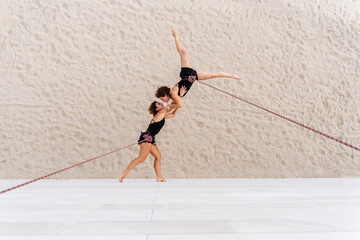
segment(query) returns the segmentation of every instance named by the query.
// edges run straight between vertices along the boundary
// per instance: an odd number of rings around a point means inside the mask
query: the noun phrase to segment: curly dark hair
[[[154,117],[156,115],[158,111],[155,109],[157,108],[156,105],[157,101],[153,101],[149,107],[148,109],[149,113],[153,115]]]
[[[162,86],[158,88],[155,94],[155,95],[157,98],[164,97],[166,95],[170,96],[170,88],[169,88],[166,86]]]

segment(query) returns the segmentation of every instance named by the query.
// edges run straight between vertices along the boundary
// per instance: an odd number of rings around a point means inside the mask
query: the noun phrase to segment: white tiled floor
[[[177,239],[194,240],[236,240],[240,239],[249,240],[269,239],[284,240],[326,240],[360,240],[360,179],[342,179],[185,179],[169,180],[165,183],[158,183],[153,180],[141,180],[127,179],[121,184],[115,180],[43,180],[0,195],[0,240],[15,239],[35,240],[61,239],[92,240],[96,239],[153,240],[173,240]],[[0,190],[22,183],[25,180],[0,180]]]

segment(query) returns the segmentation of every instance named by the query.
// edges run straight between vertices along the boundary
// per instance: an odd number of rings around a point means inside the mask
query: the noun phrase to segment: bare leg
[[[224,72],[209,72],[200,70],[196,70],[198,77],[199,80],[205,80],[214,78],[219,77],[224,77],[236,79],[241,79],[240,77],[234,74],[232,74]]]
[[[179,52],[181,59],[181,67],[187,67],[191,68],[191,65],[188,58],[187,54],[179,40],[177,36],[177,33],[174,27],[171,27],[172,34],[174,38],[177,51]]]
[[[159,150],[157,146],[158,145],[153,145],[150,152],[155,158],[154,163],[154,167],[157,177],[157,182],[163,182],[167,181],[161,176],[161,155]]]
[[[120,177],[119,176],[119,181],[122,182],[123,180],[130,171],[138,165],[138,164],[143,162],[146,158],[150,152],[152,145],[151,143],[141,143],[140,146],[140,154],[138,158],[134,159],[122,173]]]

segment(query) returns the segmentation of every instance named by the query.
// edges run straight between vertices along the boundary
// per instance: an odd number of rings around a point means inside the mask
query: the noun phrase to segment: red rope
[[[243,99],[225,91],[210,85],[201,81],[197,81],[199,82],[210,87],[240,100],[268,112],[284,119],[291,122],[317,133],[342,144],[358,151],[360,151],[360,148],[356,147],[352,145],[337,139],[326,134],[316,130],[307,126],[290,119],[283,116],[260,106]],[[32,180],[5,190],[1,191],[0,194],[2,194],[15,189],[26,185],[37,181],[48,177],[54,175],[72,168],[97,159],[105,156],[115,152],[129,147],[134,145],[138,143],[138,142],[132,144],[122,148],[113,151],[94,158],[87,160],[71,166],[46,175]],[[145,141],[144,139],[143,141],[139,141],[141,142]]]
[[[24,183],[2,191],[1,190],[0,194],[2,194],[15,189],[26,185],[37,181],[48,177],[59,173],[70,169],[72,168],[83,164],[97,159],[105,156],[115,152],[129,147],[134,145],[138,143],[138,142],[132,144],[110,152],[94,158],[87,160],[71,166],[46,175],[32,180]],[[143,141],[139,141],[140,144],[142,142],[146,140],[144,140]]]
[[[203,82],[204,81],[199,80],[198,82],[208,86],[224,93],[240,100],[247,103],[259,108],[270,113],[282,118],[286,120],[296,124],[314,132],[333,140],[338,142],[342,144],[358,151],[360,151],[360,148],[347,143],[333,137],[314,129],[302,124],[288,118],[269,110],[264,108],[260,106],[243,99],[225,91],[213,86]]]

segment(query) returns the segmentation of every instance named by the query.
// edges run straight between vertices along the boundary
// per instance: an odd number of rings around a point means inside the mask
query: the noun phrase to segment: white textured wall
[[[200,1],[128,1],[78,1],[29,1],[1,1],[0,72],[0,178],[32,178],[102,154],[137,141],[140,131],[145,130],[151,118],[146,109],[155,98],[154,93],[157,87],[163,85],[173,86],[179,79],[180,62],[170,31],[171,24],[176,27],[194,68],[204,70],[233,72],[242,76],[244,80],[212,79],[209,83],[276,112],[359,147],[360,143],[360,69],[360,1],[319,0],[297,1],[276,0]],[[360,177],[360,153],[198,83],[195,83],[184,101],[184,107],[175,119],[169,119],[156,139],[162,154],[162,170],[165,178],[270,177]],[[134,146],[55,176],[57,178],[117,178],[119,174],[139,152],[139,146]],[[154,178],[153,159],[150,155],[145,162],[129,174],[128,178]]]

